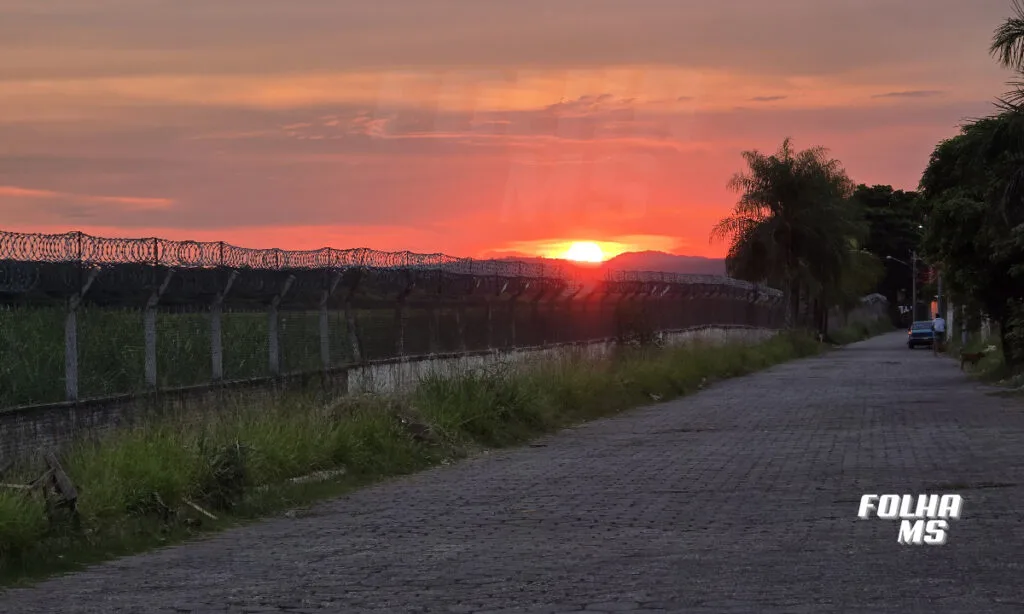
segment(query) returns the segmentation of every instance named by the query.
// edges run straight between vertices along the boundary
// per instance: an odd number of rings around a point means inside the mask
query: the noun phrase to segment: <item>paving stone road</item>
[[[698,394],[559,433],[529,447],[496,453],[383,484],[316,507],[309,516],[272,520],[190,544],[125,559],[0,595],[1,612],[310,612],[896,612],[1024,612],[1024,401],[993,395],[961,374],[956,364],[924,350],[909,351],[898,333],[718,384]],[[941,547],[897,545],[898,522],[856,518],[860,494],[955,492],[964,496],[963,518],[952,523],[948,543]]]

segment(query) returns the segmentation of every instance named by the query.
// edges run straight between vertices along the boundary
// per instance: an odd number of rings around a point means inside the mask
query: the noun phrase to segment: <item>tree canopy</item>
[[[742,279],[779,286],[788,294],[790,322],[801,319],[803,305],[808,305],[819,329],[827,328],[827,308],[848,302],[849,296],[873,284],[878,271],[878,260],[861,249],[869,230],[860,207],[851,198],[856,187],[838,160],[828,157],[826,149],[820,147],[796,151],[787,137],[776,153],[769,155],[755,150],[742,153],[747,169],[733,177],[728,186],[741,194],[731,214],[720,221],[712,231],[712,240],[731,240],[725,264],[730,275]]]
[[[863,248],[880,259],[882,268],[874,291],[885,296],[889,302],[894,322],[901,322],[901,317],[897,310],[898,305],[904,300],[908,302],[911,295],[911,271],[905,263],[910,262],[913,253],[920,248],[923,220],[916,192],[897,190],[888,185],[869,186],[861,184],[854,191],[853,198],[862,209],[869,228],[868,237]]]
[[[936,147],[922,176],[921,191],[926,204],[927,218],[923,248],[930,257],[941,263],[951,290],[959,295],[973,299],[1000,325],[1005,360],[1011,365],[1022,361],[1020,331],[1022,313],[1020,308],[1024,293],[1024,146],[1024,115],[1016,111],[1005,111],[964,125],[959,135],[944,141]]]

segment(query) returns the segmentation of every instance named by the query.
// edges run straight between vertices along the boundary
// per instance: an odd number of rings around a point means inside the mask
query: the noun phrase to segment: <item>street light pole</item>
[[[910,251],[910,288],[912,289],[910,292],[912,298],[910,300],[910,321],[911,325],[918,320],[918,253]]]
[[[911,269],[912,277],[912,295],[911,316],[912,322],[916,320],[916,303],[917,299],[916,278],[916,252],[912,251],[911,254],[911,264],[891,256],[886,256],[886,260],[897,262]]]

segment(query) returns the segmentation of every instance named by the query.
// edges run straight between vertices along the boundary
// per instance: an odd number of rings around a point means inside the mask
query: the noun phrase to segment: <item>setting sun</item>
[[[602,249],[597,243],[591,242],[573,242],[563,256],[567,259],[580,262],[585,262],[598,263],[604,261],[604,254]]]

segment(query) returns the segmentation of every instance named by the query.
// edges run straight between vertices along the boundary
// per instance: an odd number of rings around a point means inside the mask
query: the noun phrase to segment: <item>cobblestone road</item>
[[[115,562],[0,596],[2,612],[532,612],[997,612],[1024,612],[1024,405],[969,382],[953,362],[906,349],[899,333],[713,386],[699,394],[560,433],[531,447],[498,453],[384,484],[314,508],[312,516],[269,521],[202,541]],[[964,512],[944,547],[898,546],[896,521],[856,519],[861,493],[952,492],[964,495]]]

